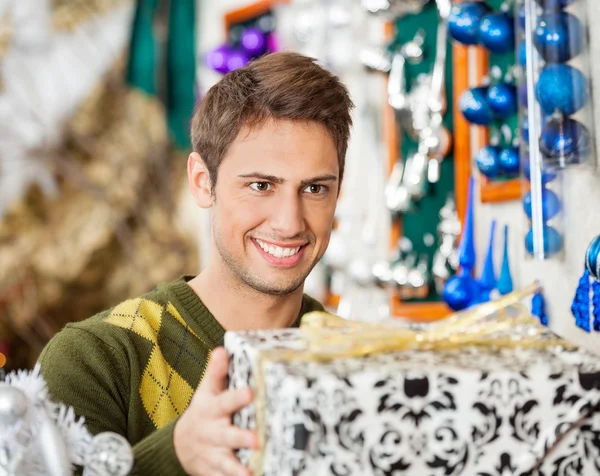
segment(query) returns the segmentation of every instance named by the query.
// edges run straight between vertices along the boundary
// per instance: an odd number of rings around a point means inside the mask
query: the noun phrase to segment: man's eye
[[[310,194],[321,194],[326,192],[328,188],[324,185],[312,184],[305,188],[305,192],[309,193]]]
[[[263,192],[270,191],[271,189],[271,184],[268,182],[255,182],[250,184],[250,187],[254,190],[259,192]]]

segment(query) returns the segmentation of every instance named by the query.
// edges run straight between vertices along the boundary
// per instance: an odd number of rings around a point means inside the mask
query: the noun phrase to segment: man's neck
[[[228,269],[210,265],[188,283],[192,288],[215,318],[225,330],[250,330],[286,328],[291,326],[297,318],[302,307],[303,290],[302,286],[292,293],[287,295],[281,296],[266,295],[253,289],[236,279]]]

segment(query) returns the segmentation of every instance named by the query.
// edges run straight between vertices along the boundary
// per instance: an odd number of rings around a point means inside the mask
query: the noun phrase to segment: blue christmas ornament
[[[476,87],[464,91],[459,99],[459,108],[465,119],[471,123],[479,125],[490,125],[494,120],[494,114],[488,103],[486,98],[487,94],[487,87]]]
[[[554,13],[546,13],[540,17],[534,33],[534,43],[536,48],[542,57],[549,63],[563,63],[576,56],[582,51],[584,44],[585,33],[581,22],[574,16],[566,12],[561,11]]]
[[[543,111],[548,114],[553,114],[556,110],[567,115],[571,115],[580,109],[587,103],[589,96],[589,91],[587,79],[578,69],[566,64],[551,64],[546,66],[540,74],[536,88],[536,97]]]
[[[583,162],[591,150],[591,138],[588,129],[582,124],[570,118],[554,117],[546,123],[542,130],[539,141],[539,147],[547,162],[561,166]]]
[[[474,240],[474,208],[473,199],[474,180],[471,176],[469,183],[467,202],[465,215],[465,219],[462,231],[461,240],[457,251],[459,259],[460,266],[468,272],[470,273],[473,269],[476,263],[476,256]]]
[[[514,21],[512,17],[504,13],[492,13],[485,16],[481,21],[479,28],[479,40],[490,52],[501,54],[514,50],[514,42],[515,38],[514,27]]]
[[[600,280],[600,236],[596,236],[591,242],[588,246],[585,257],[585,265],[590,275],[597,280]]]
[[[508,227],[509,226],[505,225],[504,230],[504,235],[503,256],[501,270],[500,275],[497,282],[497,286],[498,292],[502,295],[510,294],[513,290],[513,283],[511,273],[509,260],[508,245]]]
[[[491,291],[496,288],[496,280],[494,268],[493,257],[494,246],[495,228],[496,224],[495,220],[492,220],[487,253],[479,282],[480,292],[480,302],[485,302],[489,301]]]
[[[465,309],[479,299],[480,290],[477,282],[468,272],[463,269],[461,269],[458,273],[447,280],[443,289],[442,298],[453,311],[459,311]]]
[[[559,197],[552,191],[544,187],[542,190],[542,218],[545,223],[557,215],[561,209],[561,203]],[[532,197],[531,190],[525,194],[523,201],[524,212],[531,221],[532,215]]]
[[[448,29],[450,36],[458,42],[467,45],[473,45],[478,44],[480,23],[483,17],[489,12],[489,8],[483,2],[477,1],[464,1],[459,3],[455,3],[452,7],[448,21]]]
[[[555,11],[560,10],[577,1],[578,0],[537,0],[537,3],[546,11]]]
[[[526,67],[527,55],[526,41],[521,41],[518,46],[517,51],[517,58],[518,64],[524,68]]]
[[[499,157],[500,151],[499,147],[490,145],[479,150],[475,157],[476,164],[480,172],[488,178],[493,179],[499,176],[501,172]]]
[[[542,184],[546,184],[554,180],[557,175],[551,170],[547,167],[543,167],[541,175]],[[531,181],[531,176],[530,161],[528,157],[524,161],[523,169],[523,173],[525,177],[528,181]]]
[[[543,230],[543,249],[545,257],[549,257],[555,254],[561,250],[563,242],[562,237],[556,229],[548,225],[544,225]],[[533,255],[534,250],[533,229],[530,229],[525,238],[525,245],[527,253]]]
[[[528,106],[528,86],[526,82],[523,82],[523,83],[519,85],[518,92],[518,100],[521,106],[525,108],[529,107]]]
[[[496,117],[503,119],[509,117],[517,112],[518,106],[515,87],[506,83],[499,83],[488,88],[486,96],[490,108]]]
[[[499,161],[501,169],[504,174],[508,176],[514,176],[519,173],[520,165],[520,158],[519,149],[516,147],[509,147],[502,150],[499,155]]]

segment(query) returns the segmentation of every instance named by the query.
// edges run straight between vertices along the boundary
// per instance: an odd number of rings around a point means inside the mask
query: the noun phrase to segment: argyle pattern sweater
[[[132,475],[176,475],[185,474],[175,454],[173,443],[173,429],[177,418],[187,408],[195,389],[203,377],[212,349],[223,344],[225,331],[187,283],[192,277],[183,277],[173,282],[161,285],[143,297],[126,301],[107,311],[81,322],[69,324],[50,341],[40,356],[41,370],[53,400],[73,406],[77,415],[85,417],[87,429],[93,434],[106,431],[111,431],[125,436],[133,447],[135,459]],[[299,325],[300,317],[307,312],[324,309],[318,302],[305,295],[300,313],[294,325]]]

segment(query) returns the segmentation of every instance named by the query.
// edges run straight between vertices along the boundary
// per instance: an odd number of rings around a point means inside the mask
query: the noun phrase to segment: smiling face
[[[232,144],[219,168],[217,182],[214,188],[213,217],[213,237],[218,257],[238,281],[262,293],[274,295],[284,295],[297,290],[326,250],[332,229],[339,184],[339,166],[335,142],[320,124],[270,120],[253,130],[243,129]]]

